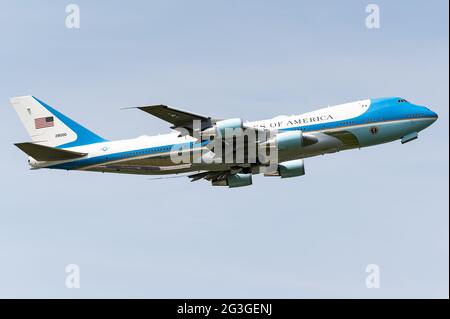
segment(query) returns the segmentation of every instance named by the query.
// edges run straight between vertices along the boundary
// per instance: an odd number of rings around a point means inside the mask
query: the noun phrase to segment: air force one
[[[417,139],[418,133],[435,122],[439,116],[427,107],[416,105],[398,97],[369,99],[323,108],[312,112],[291,116],[278,116],[269,120],[246,122],[239,118],[227,119],[217,119],[180,110],[164,105],[141,106],[136,108],[171,123],[172,133],[155,136],[143,136],[133,139],[110,141],[92,132],[37,98],[32,96],[23,96],[9,99],[33,141],[14,144],[28,155],[28,162],[32,169],[43,168],[133,174],[187,176],[193,181],[204,179],[216,186],[238,187],[251,185],[254,173],[285,178],[305,175],[304,158],[380,144],[398,140],[403,144]],[[245,139],[244,157],[237,161],[237,150],[236,135],[244,133],[234,133],[232,140],[223,133],[229,129],[240,132],[252,132],[255,139]],[[267,155],[267,149],[276,150],[276,161],[261,160],[260,155],[250,157],[245,147],[255,146]],[[223,160],[230,151],[222,151],[224,145],[231,149],[232,160]],[[179,161],[180,154],[189,154],[189,161]],[[219,140],[221,146],[214,148],[210,145]]]

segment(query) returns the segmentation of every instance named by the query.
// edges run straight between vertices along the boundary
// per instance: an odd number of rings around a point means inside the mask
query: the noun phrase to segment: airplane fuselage
[[[431,125],[437,118],[436,114],[428,108],[412,104],[402,98],[384,98],[382,99],[369,99],[323,108],[316,111],[294,116],[280,116],[267,120],[244,123],[244,127],[278,131],[278,132],[301,131],[316,138],[318,143],[279,153],[279,162],[305,158],[339,151],[376,145],[401,139],[403,143],[417,138],[417,133]],[[44,168],[137,174],[172,174],[186,172],[208,170],[219,170],[229,169],[234,164],[179,163],[175,165],[171,159],[171,153],[181,145],[190,145],[196,147],[206,147],[191,136],[181,135],[177,132],[155,136],[142,136],[134,139],[99,142],[91,144],[66,148],[67,150],[88,154],[81,158],[71,160],[55,161],[39,161],[29,158],[29,162],[32,168]]]

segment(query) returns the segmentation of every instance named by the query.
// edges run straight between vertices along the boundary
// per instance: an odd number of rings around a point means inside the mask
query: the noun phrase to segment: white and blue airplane
[[[241,187],[252,184],[252,175],[262,173],[266,176],[279,176],[283,178],[305,175],[304,158],[380,144],[398,140],[405,143],[415,140],[420,132],[435,122],[439,116],[427,107],[413,104],[402,98],[397,97],[369,99],[328,107],[300,115],[280,116],[267,120],[252,122],[245,122],[238,118],[234,119],[219,120],[161,105],[142,106],[137,108],[170,123],[172,133],[155,136],[143,136],[133,139],[110,141],[92,132],[37,98],[32,96],[12,97],[11,102],[33,142],[16,143],[15,145],[28,155],[28,162],[32,169],[45,168],[71,170],[152,175],[179,174],[188,176],[193,181],[204,179],[216,186]],[[227,128],[270,132],[278,153],[276,165],[268,165],[257,160],[253,162],[214,162],[202,160],[174,163],[172,154],[180,152],[180,147],[188,147],[191,153],[195,150],[202,150],[201,154],[215,156],[208,146],[209,142],[198,138],[198,133],[207,132],[209,136],[216,137]],[[255,140],[255,144],[264,144],[264,141]]]

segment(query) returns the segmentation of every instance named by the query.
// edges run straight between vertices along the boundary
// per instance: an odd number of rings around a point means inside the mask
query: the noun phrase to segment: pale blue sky
[[[3,172],[0,184],[0,297],[175,297],[180,298],[251,297],[323,298],[338,297],[445,297],[449,295],[448,151],[449,83],[448,1],[372,1],[381,7],[381,29],[371,31],[365,27],[365,1],[202,1],[71,1],[81,6],[81,29],[71,31],[64,26],[66,1],[0,1],[0,106]],[[350,151],[306,160],[307,176],[286,180],[256,176],[253,187],[237,189],[213,188],[206,182],[191,183],[183,179],[150,181],[147,177],[43,170],[29,172],[25,157],[12,143],[30,140],[8,101],[9,96],[35,95],[105,137],[115,139],[168,132],[168,124],[136,110],[119,110],[123,106],[163,103],[217,117],[242,117],[251,121],[281,114],[297,114],[325,106],[369,97],[400,96],[433,109],[441,118],[415,141],[402,146],[399,142],[356,151]],[[73,262],[81,267],[81,289],[66,289],[64,267]],[[381,289],[365,288],[366,264],[378,264],[381,271]]]

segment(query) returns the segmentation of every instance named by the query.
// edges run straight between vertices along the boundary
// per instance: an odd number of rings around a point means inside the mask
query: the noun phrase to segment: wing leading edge
[[[195,121],[199,121],[200,125],[199,129],[202,130],[211,127],[215,122],[212,118],[197,114],[188,112],[170,107],[166,105],[151,105],[147,106],[137,107],[139,109],[172,124],[172,129],[183,128],[187,129],[192,135],[194,129],[193,125]]]

